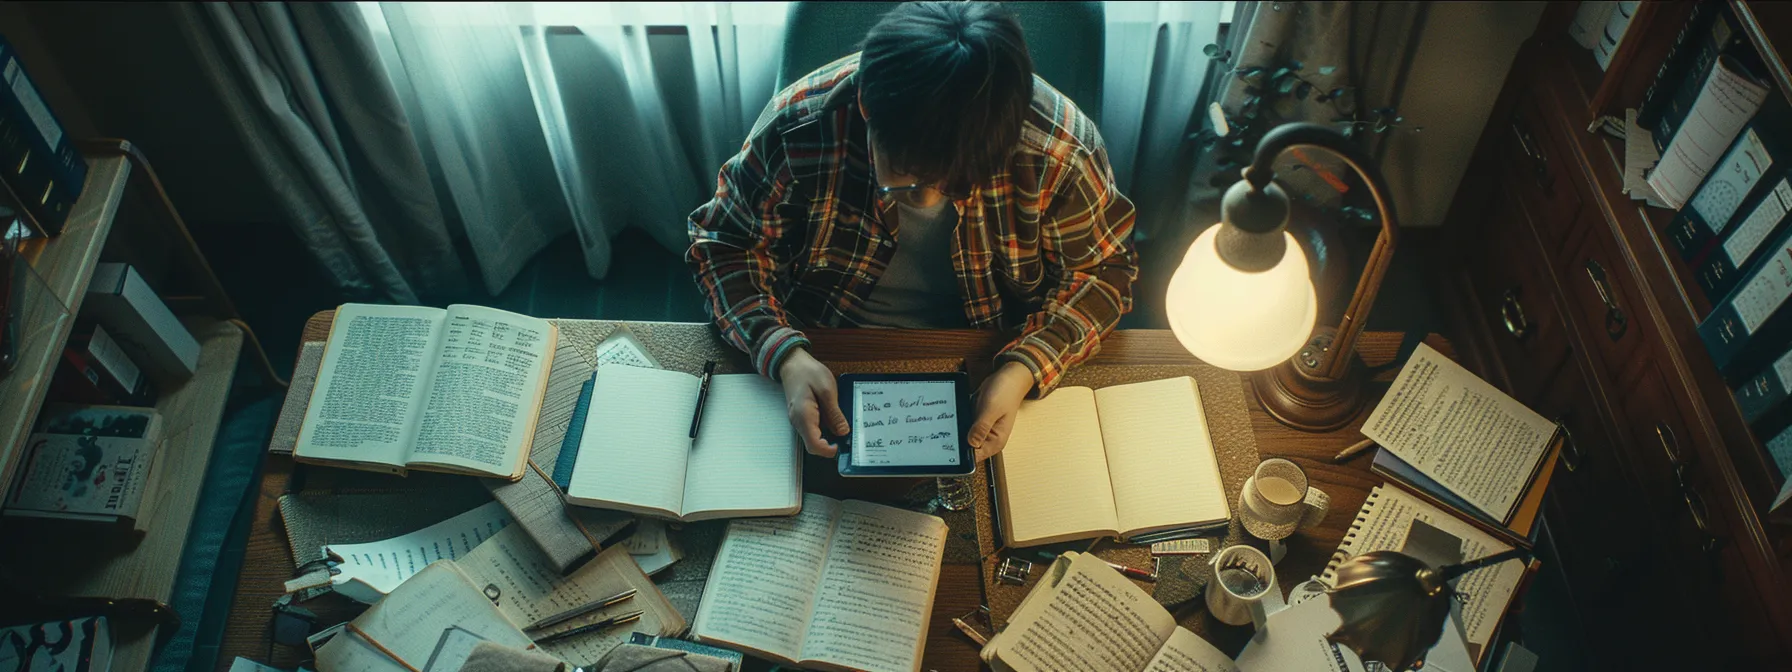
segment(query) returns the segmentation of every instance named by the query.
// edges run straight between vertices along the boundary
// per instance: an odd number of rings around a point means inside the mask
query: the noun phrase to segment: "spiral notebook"
[[[1511,547],[1475,526],[1401,489],[1382,485],[1371,491],[1320,578],[1329,585],[1335,584],[1337,567],[1349,558],[1374,551],[1403,549],[1414,520],[1421,520],[1462,540],[1462,557],[1469,561],[1507,550]],[[1467,574],[1459,580],[1456,588],[1467,596],[1462,609],[1463,625],[1470,653],[1479,666],[1494,639],[1504,615],[1518,597],[1537,564],[1513,560]]]

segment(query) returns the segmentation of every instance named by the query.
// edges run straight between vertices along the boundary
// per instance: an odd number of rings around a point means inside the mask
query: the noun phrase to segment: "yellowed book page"
[[[943,520],[934,516],[856,500],[843,501],[801,652],[802,660],[841,668],[875,670],[918,670],[946,542],[947,528]]]
[[[520,526],[510,526],[456,561],[477,586],[496,586],[499,592],[496,599],[499,610],[518,628],[525,628],[542,619],[634,589],[637,595],[617,605],[550,626],[535,634],[542,635],[582,626],[622,612],[645,611],[639,620],[631,624],[542,644],[544,651],[572,664],[596,662],[635,632],[664,636],[677,635],[687,624],[650,579],[640,569],[624,546],[612,546],[571,574],[563,577]]]
[[[1144,672],[1238,672],[1239,668],[1231,658],[1197,635],[1186,629],[1177,626],[1168,640],[1145,668]]]
[[[1496,520],[1506,521],[1525,491],[1555,432],[1555,424],[1423,343],[1408,360],[1391,388],[1364,423],[1362,433]]]
[[[306,460],[362,462],[402,467],[415,436],[446,313],[441,309],[411,306],[387,306],[350,303],[338,309],[295,449],[295,456]]]
[[[1118,527],[1094,391],[1085,387],[1061,387],[1044,398],[1022,403],[1009,444],[996,457],[1004,535],[1010,544],[1024,546],[1059,540],[1116,534]]]
[[[1070,552],[1070,568],[1055,586],[1038,585],[1033,589],[1053,591],[1044,601],[1029,598],[1025,609],[1016,612],[996,643],[1001,648],[992,655],[1001,663],[998,668],[1026,672],[1066,670],[1143,670],[1177,627],[1172,616],[1148,594],[1093,555]]]
[[[1186,376],[1100,389],[1096,394],[1120,532],[1128,536],[1137,532],[1226,520],[1230,513],[1214,449],[1195,381]]]
[[[1421,520],[1462,540],[1462,559],[1472,560],[1508,550],[1509,546],[1461,519],[1395,487],[1384,485],[1375,487],[1366,501],[1353,532],[1340,547],[1339,556],[1347,558],[1379,550],[1399,550],[1404,548],[1413,520]],[[1478,657],[1481,649],[1487,646],[1526,571],[1524,561],[1513,560],[1467,574],[1460,581],[1458,590],[1467,595],[1462,612],[1466,638]],[[1333,570],[1328,568],[1324,578],[1329,581],[1334,579]]]
[[[791,515],[801,505],[800,460],[802,450],[787,418],[785,398],[780,384],[757,374],[714,375],[697,441],[692,446],[685,479],[682,515],[686,521],[744,515]]]
[[[588,419],[580,443],[578,458],[569,481],[568,495],[576,498],[657,510],[676,516],[682,509],[688,455],[690,451],[689,426],[698,393],[698,378],[681,372],[625,366],[603,366],[597,370]]]
[[[398,672],[423,669],[445,632],[452,627],[460,628],[481,639],[505,646],[528,649],[535,647],[534,643],[501,613],[454,561],[444,560],[431,564],[352,622],[363,634],[346,631],[332,638],[317,651],[317,669],[338,672]],[[369,643],[369,638],[403,661],[402,665]]]
[[[731,522],[712,568],[692,629],[693,635],[708,642],[749,649],[787,661],[796,661],[809,623],[814,597],[819,586],[840,503],[823,495],[805,494],[802,513],[792,518],[737,519]]]

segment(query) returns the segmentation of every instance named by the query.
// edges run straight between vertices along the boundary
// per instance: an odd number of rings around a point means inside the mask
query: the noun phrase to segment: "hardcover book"
[[[47,410],[38,431],[28,438],[23,465],[2,511],[8,516],[50,518],[110,523],[131,522],[141,529],[152,509],[153,468],[159,451],[161,419],[154,409],[110,406],[53,406]]]

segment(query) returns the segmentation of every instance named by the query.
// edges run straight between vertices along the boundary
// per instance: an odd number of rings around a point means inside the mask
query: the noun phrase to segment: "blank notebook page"
[[[626,366],[606,365],[599,368],[574,470],[569,483],[568,494],[577,497],[680,511],[687,458],[690,449],[689,424],[696,402],[699,381],[693,376],[679,372]]]
[[[1031,540],[1061,535],[1071,531],[1112,530],[1117,523],[1093,389],[1082,387],[1062,387],[1041,399],[1022,403],[1008,444],[997,457],[1009,525],[1015,540]]]
[[[798,462],[800,451],[787,416],[785,397],[779,384],[756,374],[714,375],[697,442],[692,450],[685,482],[684,513],[715,510],[758,511],[789,508],[799,503]]]
[[[1096,396],[1121,531],[1218,521],[1230,516],[1210,435],[1194,380],[1186,376],[1100,389]]]

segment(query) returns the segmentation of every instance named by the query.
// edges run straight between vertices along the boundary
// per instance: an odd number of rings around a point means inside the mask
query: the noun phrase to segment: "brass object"
[[[1356,652],[1365,661],[1379,661],[1395,672],[1422,669],[1425,654],[1439,641],[1457,591],[1448,582],[1471,571],[1524,556],[1523,549],[1513,549],[1465,563],[1436,568],[1404,553],[1383,550],[1359,555],[1339,565],[1330,604],[1341,618],[1341,625],[1327,638]]]

